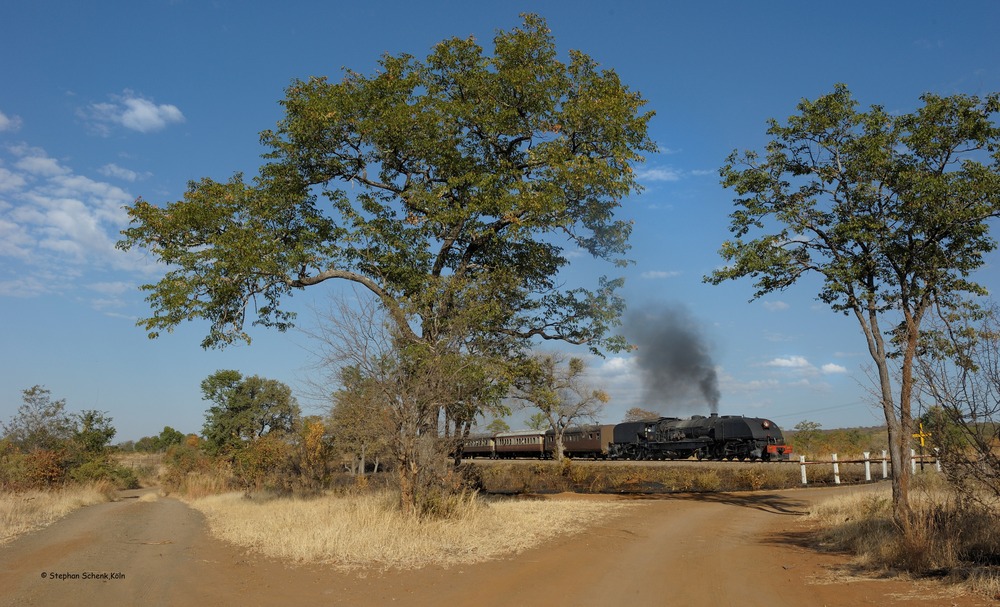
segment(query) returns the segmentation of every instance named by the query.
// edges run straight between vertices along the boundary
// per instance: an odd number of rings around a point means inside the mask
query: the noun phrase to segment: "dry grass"
[[[412,569],[434,564],[446,567],[489,560],[522,552],[556,536],[574,533],[636,505],[616,503],[611,501],[490,499],[476,498],[470,501],[457,517],[447,520],[423,521],[403,516],[398,510],[398,496],[389,491],[366,495],[332,496],[310,499],[281,498],[263,501],[247,499],[241,494],[232,493],[193,500],[192,505],[206,515],[213,534],[224,540],[270,557],[297,562],[327,563],[340,568]]]
[[[45,527],[81,507],[107,502],[113,498],[114,488],[106,483],[99,483],[94,485],[76,486],[58,490],[42,491],[29,491],[0,494],[0,546],[25,533]]]
[[[830,549],[847,551],[855,555],[854,563],[863,569],[880,573],[900,571],[919,576],[926,575],[942,576],[970,591],[1000,599],[1000,512],[960,500],[941,486],[917,486],[910,494],[916,521],[911,537],[905,538],[893,520],[891,494],[889,490],[846,496],[821,503],[813,508],[810,517],[819,522],[822,528],[820,537],[822,545]]]

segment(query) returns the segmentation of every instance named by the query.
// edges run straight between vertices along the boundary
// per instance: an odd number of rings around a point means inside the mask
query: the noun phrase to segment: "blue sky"
[[[487,47],[495,31],[518,25],[521,11],[545,16],[560,50],[581,49],[644,95],[655,115],[650,133],[661,149],[640,170],[645,192],[624,202],[623,215],[637,220],[624,295],[635,308],[668,305],[682,310],[704,338],[720,381],[722,413],[770,417],[786,428],[808,418],[827,428],[880,424],[881,416],[870,404],[865,345],[855,320],[836,315],[816,300],[813,283],[753,303],[748,282],[712,287],[701,279],[721,263],[717,250],[726,236],[733,195],[720,186],[717,171],[731,150],[763,147],[767,118],[787,118],[801,98],[814,98],[845,82],[864,106],[877,103],[894,112],[912,111],[924,92],[982,94],[1000,90],[1000,2],[935,2],[639,2],[300,2],[172,1],[80,2],[39,0],[6,5],[0,27],[0,421],[15,415],[22,390],[41,383],[72,410],[97,409],[110,413],[123,441],[157,433],[167,424],[184,432],[199,432],[208,403],[200,400],[199,381],[220,368],[282,380],[297,389],[310,377],[311,345],[303,334],[253,330],[253,345],[208,352],[198,347],[207,326],[191,322],[152,342],[134,322],[149,312],[137,287],[162,271],[149,258],[113,249],[126,219],[122,207],[140,196],[155,204],[178,200],[190,179],[226,179],[238,170],[253,176],[261,163],[258,133],[281,119],[279,102],[292,78],[340,74],[343,66],[368,74],[382,53],[422,55],[444,37],[473,35]],[[617,422],[629,406],[659,407],[646,401],[632,356],[592,360],[592,380],[613,396],[602,421]],[[304,326],[337,288],[320,285],[295,297]],[[977,277],[993,290],[999,283],[995,255]],[[581,264],[569,278],[615,270]]]

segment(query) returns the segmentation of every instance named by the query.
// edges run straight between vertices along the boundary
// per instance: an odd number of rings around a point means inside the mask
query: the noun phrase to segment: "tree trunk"
[[[909,330],[907,337],[907,351],[904,355],[900,395],[900,405],[898,413],[894,399],[886,345],[879,324],[876,310],[870,302],[866,310],[859,305],[853,308],[867,339],[870,354],[877,368],[882,407],[887,426],[888,442],[892,471],[891,479],[894,521],[908,538],[912,527],[912,513],[909,503],[910,470],[906,458],[911,423],[909,401],[912,391],[912,357],[906,358],[910,355],[911,337]],[[912,346],[915,352],[916,336],[912,336]],[[911,367],[909,375],[906,371],[908,361]]]
[[[364,479],[365,477],[366,455],[365,450],[365,446],[366,445],[362,444],[361,452],[359,458],[359,472],[360,478]]]
[[[563,441],[563,433],[560,431],[556,431],[554,434],[554,458],[558,461],[562,461],[564,458],[564,453],[565,451]]]

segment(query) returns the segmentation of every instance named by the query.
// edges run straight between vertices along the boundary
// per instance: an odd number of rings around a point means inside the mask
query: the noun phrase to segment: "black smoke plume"
[[[648,307],[630,312],[625,316],[624,335],[636,349],[634,353],[642,376],[647,407],[667,414],[697,411],[702,398],[710,413],[718,413],[720,394],[716,371],[707,344],[697,323],[681,305],[663,305]]]

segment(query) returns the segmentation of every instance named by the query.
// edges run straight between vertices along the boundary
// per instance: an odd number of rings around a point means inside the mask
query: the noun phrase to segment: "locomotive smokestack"
[[[701,396],[712,414],[717,414],[720,395],[716,371],[706,343],[696,322],[684,308],[678,305],[664,305],[633,311],[626,316],[624,330],[626,338],[637,347],[636,356],[643,379],[647,403],[668,410],[698,410],[697,395]]]

